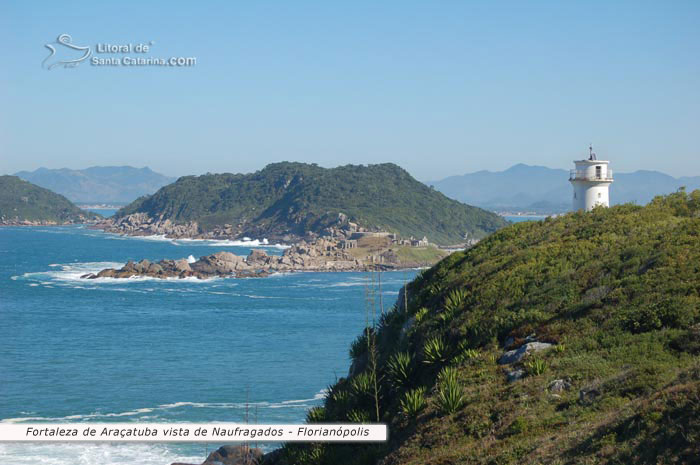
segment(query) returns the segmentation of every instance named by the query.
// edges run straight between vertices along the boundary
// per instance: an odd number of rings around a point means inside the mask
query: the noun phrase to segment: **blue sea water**
[[[518,216],[504,216],[505,219],[513,223],[523,222],[530,221],[536,221],[543,220],[548,216],[538,215],[522,215]]]
[[[0,227],[0,422],[97,422],[120,421],[177,422],[244,421],[247,405],[251,423],[302,422],[308,409],[322,401],[325,388],[348,371],[348,347],[364,325],[364,288],[368,277],[363,273],[283,273],[266,278],[197,280],[115,279],[84,280],[80,275],[107,267],[119,267],[128,260],[197,257],[223,250],[246,255],[251,245],[223,241],[172,241],[162,237],[128,238],[76,226],[59,227]],[[0,464],[25,465],[34,464],[166,465],[176,461],[199,463],[204,459],[205,446],[188,444],[0,444]],[[415,270],[382,274],[385,306],[392,305],[402,284],[414,277]],[[282,254],[281,247],[266,245],[267,253]],[[222,444],[209,444],[209,450]]]

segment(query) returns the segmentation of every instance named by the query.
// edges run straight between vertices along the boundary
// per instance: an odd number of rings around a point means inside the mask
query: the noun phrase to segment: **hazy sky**
[[[573,2],[409,1],[392,2],[306,2],[298,1],[156,2],[0,2],[0,37],[3,49],[0,70],[0,174],[26,169],[118,165],[148,166],[167,175],[254,171],[273,161],[294,160],[333,166],[349,163],[397,162],[423,181],[484,169],[500,170],[520,162],[567,169],[593,143],[599,156],[610,159],[615,170],[657,169],[675,175],[700,175],[700,1],[599,1]],[[84,62],[74,68],[41,68],[51,42],[61,34],[70,34],[74,45],[92,47],[94,57],[136,57],[140,54],[97,54],[96,44],[154,43],[146,57],[196,57],[196,67],[100,67]]]

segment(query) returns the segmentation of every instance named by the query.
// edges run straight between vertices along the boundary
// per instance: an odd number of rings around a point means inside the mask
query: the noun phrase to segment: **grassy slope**
[[[448,255],[447,251],[438,248],[434,246],[422,247],[414,247],[403,245],[392,244],[390,239],[379,237],[365,237],[358,240],[357,247],[345,250],[356,259],[364,260],[371,255],[379,255],[386,251],[390,250],[397,255],[401,263],[410,266],[428,266],[436,263],[441,259]]]
[[[81,221],[87,218],[94,218],[99,215],[81,210],[63,196],[25,181],[15,176],[0,176],[0,217],[7,220],[54,221],[59,223]]]
[[[473,237],[480,237],[507,224],[503,219],[492,213],[457,202],[415,180],[404,170],[393,164],[363,166],[349,165],[331,169],[300,163],[276,163],[250,175],[224,174],[182,177],[176,182],[161,189],[154,195],[139,199],[118,212],[117,217],[136,212],[147,212],[153,217],[162,216],[180,222],[196,220],[205,230],[225,224],[243,224],[245,230],[256,234],[289,232],[302,235],[307,231],[319,231],[336,221],[340,211],[362,226],[398,232],[404,236],[428,236],[431,241],[444,244],[461,242],[466,231]]]
[[[390,442],[384,446],[321,445],[285,447],[289,463],[370,464],[382,459],[382,464],[637,463],[698,463],[700,451],[700,190],[688,195],[683,192],[655,200],[648,207],[624,206],[567,215],[554,220],[520,223],[497,232],[472,249],[451,255],[409,284],[409,310],[396,309],[381,320],[376,341],[381,418],[390,426]],[[351,349],[355,375],[334,385],[324,407],[309,412],[311,422],[374,419],[374,397],[362,382],[372,378],[366,338],[359,337]],[[514,337],[516,347],[533,332],[539,340],[556,344],[554,349],[529,357],[519,365],[527,373],[524,379],[508,384],[504,367],[497,364],[506,338]],[[426,406],[414,417],[403,412],[400,403],[407,391],[424,386]],[[408,380],[399,382],[386,362],[400,351],[410,356]],[[449,413],[439,399],[451,384],[464,404]],[[439,361],[431,363],[425,348],[437,338],[446,344]],[[567,379],[571,389],[555,394],[547,389],[554,379]],[[454,369],[456,382],[437,381],[438,373],[446,367]],[[581,389],[598,392],[587,401],[580,398]]]

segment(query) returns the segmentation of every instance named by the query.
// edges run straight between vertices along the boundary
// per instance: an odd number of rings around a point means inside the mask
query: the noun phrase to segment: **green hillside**
[[[536,222],[517,223],[494,234],[470,250],[452,254],[408,284],[407,309],[399,304],[351,346],[352,375],[331,386],[325,405],[308,413],[310,422],[383,421],[389,425],[390,441],[385,445],[287,445],[278,464],[402,464],[643,464],[700,463],[700,191],[658,198],[646,207],[625,205]],[[533,350],[515,363],[510,352],[527,347]],[[361,308],[357,318],[366,318]]]
[[[141,198],[119,211],[116,218],[142,211],[154,218],[164,218],[179,222],[197,221],[201,230],[206,231],[225,224],[233,225],[242,236],[263,237],[286,234],[303,235],[309,231],[319,232],[337,221],[339,212],[347,215],[350,220],[366,228],[388,230],[405,236],[428,237],[431,241],[444,244],[462,242],[466,232],[471,237],[481,237],[504,226],[506,222],[495,214],[457,202],[415,180],[404,170],[393,164],[366,165],[350,165],[329,169],[310,164],[294,163],[277,163],[251,174],[213,174],[183,177],[150,196]]]
[[[0,223],[10,223],[24,221],[53,222],[59,223],[80,222],[98,217],[99,215],[81,210],[64,197],[49,190],[32,184],[17,177],[4,175],[0,177]]]

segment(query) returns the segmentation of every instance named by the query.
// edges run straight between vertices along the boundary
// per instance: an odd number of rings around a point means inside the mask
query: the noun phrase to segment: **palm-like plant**
[[[374,381],[374,377],[372,373],[368,372],[363,372],[352,378],[351,385],[353,391],[358,397],[362,398],[371,397],[373,391]]]
[[[425,307],[421,307],[416,313],[415,315],[415,319],[417,323],[419,323],[424,319],[427,314],[429,310]]]
[[[406,392],[400,402],[400,408],[402,413],[408,417],[414,418],[424,409],[426,404],[425,395],[426,390],[425,387],[420,387]]]
[[[443,386],[451,384],[456,384],[458,375],[456,368],[447,366],[443,368],[438,375],[437,381],[439,386]]]
[[[317,406],[309,410],[306,417],[307,423],[320,423],[326,421],[326,411],[324,407]]]
[[[355,409],[350,411],[347,415],[347,419],[352,423],[370,423],[370,413],[365,410],[359,410]]]
[[[439,410],[445,414],[452,414],[462,408],[466,403],[466,399],[462,390],[458,383],[456,370],[446,371],[444,368],[439,377],[438,388],[436,399],[436,402]]]
[[[409,384],[412,371],[411,356],[406,352],[397,352],[391,357],[387,363],[387,371],[390,381],[395,388],[400,388],[405,387]]]
[[[446,297],[444,307],[449,310],[453,312],[460,308],[467,298],[467,294],[462,288],[458,288],[451,291]]]
[[[538,376],[544,373],[547,369],[547,364],[545,360],[538,358],[534,358],[534,359],[527,361],[525,364],[528,373],[532,376]]]
[[[432,365],[435,365],[443,363],[448,359],[448,346],[440,336],[434,336],[426,342],[423,349],[424,363]]]

